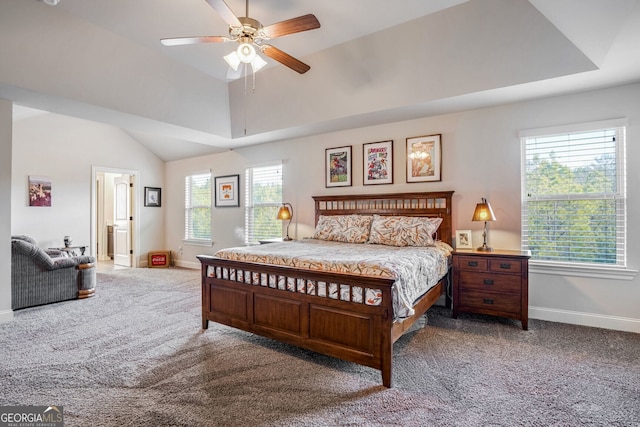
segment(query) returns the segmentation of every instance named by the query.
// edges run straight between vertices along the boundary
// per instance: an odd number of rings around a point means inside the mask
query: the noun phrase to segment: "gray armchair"
[[[95,258],[91,256],[79,256],[65,257],[60,251],[50,250],[44,250],[38,247],[33,239],[27,236],[12,236],[12,270],[11,274],[12,306],[13,310],[72,299],[92,297],[95,292],[96,275],[95,266]]]

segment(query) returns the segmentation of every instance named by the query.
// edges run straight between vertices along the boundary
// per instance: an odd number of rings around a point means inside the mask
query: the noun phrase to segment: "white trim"
[[[577,325],[615,330],[629,332],[640,333],[640,319],[580,312],[529,306],[529,318]]]
[[[213,246],[213,241],[209,240],[182,240],[182,243],[185,245],[198,246],[209,247]]]
[[[538,136],[542,135],[546,136],[590,130],[598,129],[622,127],[628,126],[628,118],[616,118],[612,119],[599,121],[580,123],[532,129],[520,130],[519,135],[520,138],[524,138],[532,136]]]
[[[140,243],[140,203],[137,201],[141,200],[140,193],[140,171],[138,170],[115,168],[106,167],[91,165],[91,203],[90,216],[91,214],[90,224],[91,228],[90,233],[90,249],[89,253],[98,259],[96,251],[97,233],[97,187],[96,189],[97,174],[101,172],[105,173],[124,174],[128,174],[133,185],[131,215],[133,216],[132,239],[132,246],[133,254],[131,267],[134,268],[138,267],[138,260],[140,253],[139,249]]]
[[[623,280],[633,280],[639,271],[630,268],[584,265],[572,265],[561,263],[555,263],[533,260],[529,260],[529,273],[547,274],[563,276],[584,277],[604,279]]]
[[[196,270],[201,268],[201,263],[199,262],[177,260],[176,259],[175,264],[176,267],[180,267],[192,269],[196,269]]]
[[[5,311],[0,311],[0,324],[5,323],[7,323],[13,320],[14,320],[14,314],[12,310],[7,310]]]

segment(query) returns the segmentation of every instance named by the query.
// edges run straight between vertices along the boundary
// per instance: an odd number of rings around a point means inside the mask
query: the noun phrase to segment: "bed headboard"
[[[451,245],[453,240],[451,199],[454,191],[441,191],[439,192],[425,192],[355,195],[313,196],[315,203],[315,221],[317,225],[320,215],[349,215],[353,214],[368,215],[392,215],[438,217],[444,218],[437,233],[439,239]]]

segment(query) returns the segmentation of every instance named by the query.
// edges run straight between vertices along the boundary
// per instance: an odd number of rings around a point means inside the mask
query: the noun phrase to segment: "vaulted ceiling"
[[[251,77],[226,80],[227,66],[222,57],[235,48],[233,42],[167,47],[158,42],[163,37],[228,35],[228,26],[205,0],[61,0],[55,7],[38,0],[1,0],[0,5],[0,97],[22,106],[108,123],[120,127],[167,161],[258,143],[377,124],[640,81],[640,0],[360,0],[338,1],[250,0],[249,15],[266,25],[310,13],[319,19],[321,28],[272,40],[271,44],[310,65],[312,70],[301,75],[265,57],[269,65]],[[236,16],[245,16],[246,0],[225,0]]]

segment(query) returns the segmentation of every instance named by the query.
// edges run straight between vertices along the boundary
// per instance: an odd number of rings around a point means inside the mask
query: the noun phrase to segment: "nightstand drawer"
[[[488,271],[488,261],[486,258],[482,258],[475,256],[458,256],[458,265],[461,270],[478,271]]]
[[[489,270],[495,272],[507,273],[514,274],[520,274],[522,270],[522,264],[521,260],[517,259],[501,258],[495,258],[489,259]]]
[[[466,271],[459,271],[459,288],[464,289],[512,293],[520,295],[521,293],[521,284],[519,280],[514,280],[514,277],[509,275],[487,273]]]
[[[491,293],[480,291],[467,290],[459,296],[459,304],[464,307],[468,307],[483,310],[494,315],[495,312],[510,313],[518,316],[521,312],[521,295],[511,294]]]

